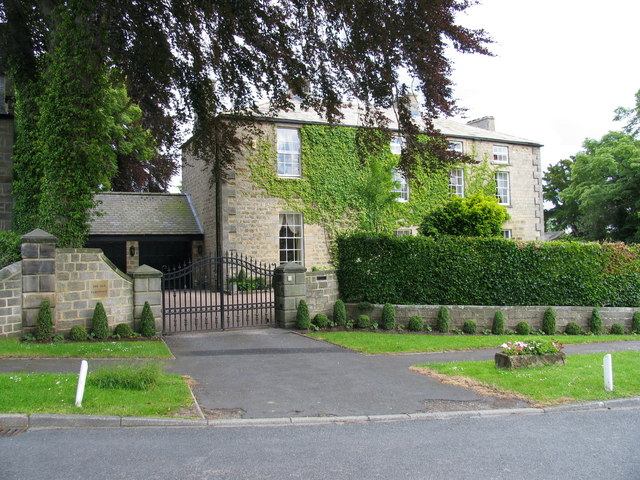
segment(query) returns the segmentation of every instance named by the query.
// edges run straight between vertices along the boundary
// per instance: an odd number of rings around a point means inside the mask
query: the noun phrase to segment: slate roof
[[[95,199],[102,203],[94,210],[103,214],[94,216],[90,229],[89,235],[203,235],[203,229],[188,196],[184,194],[108,192],[96,194]]]
[[[543,146],[538,142],[520,137],[476,127],[447,118],[436,118],[433,122],[435,127],[447,137],[465,138],[535,146]],[[313,110],[304,110],[300,107],[300,103],[295,97],[290,100],[296,109],[289,111],[278,112],[274,114],[268,113],[268,104],[261,105],[259,109],[266,114],[262,120],[286,123],[311,124],[327,124],[329,123]],[[349,105],[341,109],[344,116],[339,124],[345,126],[361,126],[364,110],[355,105]],[[394,109],[386,109],[385,114],[389,120],[389,128],[397,131],[398,125]],[[420,125],[420,119],[416,118],[418,125]]]

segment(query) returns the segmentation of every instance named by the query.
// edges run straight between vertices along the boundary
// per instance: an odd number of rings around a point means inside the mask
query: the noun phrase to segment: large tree
[[[92,54],[102,57],[106,68],[118,72],[132,100],[142,108],[142,126],[151,129],[161,152],[168,152],[176,140],[178,123],[194,116],[192,147],[197,155],[213,164],[213,174],[219,178],[231,163],[238,140],[235,127],[250,121],[246,114],[256,113],[261,102],[268,101],[273,111],[292,107],[290,93],[303,97],[303,107],[314,109],[332,121],[340,119],[340,102],[350,98],[366,106],[368,124],[386,127],[378,109],[394,106],[407,140],[400,167],[411,176],[411,164],[427,148],[437,161],[457,160],[447,150],[447,144],[433,129],[431,118],[455,113],[450,77],[451,65],[445,54],[448,45],[467,53],[486,53],[487,36],[483,30],[471,30],[458,25],[455,16],[476,2],[469,0],[363,0],[356,2],[281,0],[181,0],[151,1],[127,0],[0,0],[0,18],[9,22],[9,54],[19,98],[26,103],[17,113],[30,109],[31,90],[41,70],[42,59],[52,51],[62,12],[92,12],[74,17],[90,35]],[[167,156],[144,166],[120,157],[120,177],[114,183],[121,188],[162,190],[175,165]],[[415,140],[418,129],[402,78],[407,78],[422,97],[424,129],[437,139],[426,143]],[[40,172],[27,171],[26,176]]]
[[[543,196],[545,201],[550,203],[553,207],[545,209],[545,222],[547,231],[559,231],[570,230],[575,236],[579,235],[577,224],[578,216],[577,205],[561,197],[561,193],[569,187],[571,178],[571,169],[576,158],[572,157],[569,159],[560,160],[556,165],[550,165],[543,175]]]

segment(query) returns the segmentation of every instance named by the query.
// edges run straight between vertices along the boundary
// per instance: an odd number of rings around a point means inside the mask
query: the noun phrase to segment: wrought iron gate
[[[218,257],[211,256],[200,258],[191,263],[170,267],[163,267],[162,293],[163,299],[163,333],[169,333],[214,330],[273,325],[275,321],[275,305],[272,283],[275,264],[268,265],[254,261],[244,256],[235,254]]]

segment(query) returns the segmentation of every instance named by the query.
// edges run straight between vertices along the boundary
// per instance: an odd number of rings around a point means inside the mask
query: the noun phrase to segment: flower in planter
[[[523,342],[519,341],[517,342],[508,342],[501,345],[502,353],[509,355],[542,355],[550,353],[559,353],[564,348],[563,344],[557,341],[549,342],[537,342],[539,341]]]

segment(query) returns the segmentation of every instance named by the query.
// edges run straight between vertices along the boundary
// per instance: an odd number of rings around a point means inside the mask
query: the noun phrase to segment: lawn
[[[620,341],[627,340],[640,340],[640,335],[629,335],[571,336],[565,335],[547,336],[491,335],[457,335],[417,334],[399,334],[375,332],[340,331],[338,332],[319,332],[308,334],[312,337],[366,354],[403,353],[435,352],[446,351],[467,350],[483,348],[495,348],[504,343],[518,341],[548,341],[554,338],[565,344]]]
[[[567,357],[567,364],[563,366],[553,366],[535,367],[512,370],[501,370],[496,368],[493,361],[439,363],[418,365],[414,368],[424,368],[452,377],[466,377],[500,390],[521,394],[541,404],[556,404],[610,399],[624,397],[640,396],[640,352],[632,351],[612,352],[614,379],[614,392],[604,391],[603,374],[603,354],[572,355]]]
[[[159,340],[141,341],[120,341],[96,342],[69,342],[47,343],[24,343],[15,338],[0,339],[0,358],[15,357],[27,358],[32,357],[71,357],[94,358],[172,358],[172,355],[165,343]]]
[[[189,409],[193,403],[189,389],[184,378],[178,375],[161,374],[157,384],[148,390],[110,389],[96,387],[87,382],[81,408],[74,407],[78,375],[70,374],[40,373],[32,374],[0,374],[0,413],[29,413],[114,415],[119,416],[190,416]]]

